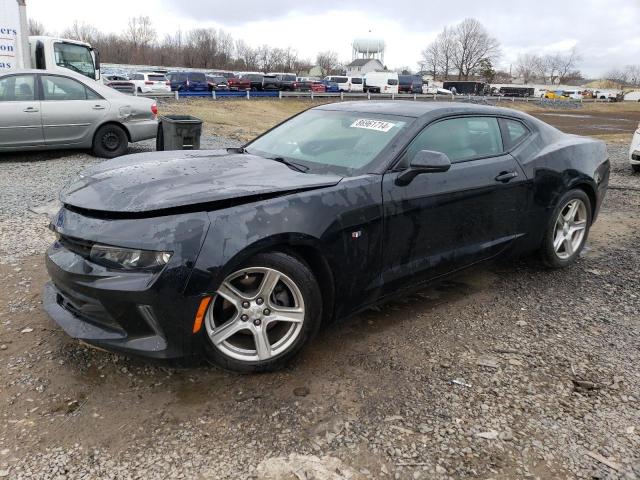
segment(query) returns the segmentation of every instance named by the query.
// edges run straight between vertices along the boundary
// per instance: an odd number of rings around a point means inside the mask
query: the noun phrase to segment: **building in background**
[[[346,65],[346,76],[363,76],[367,73],[377,71],[384,70],[384,66],[381,61],[376,58],[360,58],[352,61],[350,64]]]

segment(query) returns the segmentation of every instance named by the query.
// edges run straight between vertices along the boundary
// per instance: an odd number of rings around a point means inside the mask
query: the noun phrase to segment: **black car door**
[[[521,233],[519,218],[526,211],[527,189],[523,170],[512,156],[505,152],[497,118],[488,116],[463,116],[441,120],[426,127],[409,145],[401,158],[399,170],[406,168],[417,151],[430,150],[446,153],[453,164],[447,172],[419,174],[407,185],[400,185],[395,181],[401,172],[391,171],[385,174],[382,185],[384,221],[382,270],[383,280],[387,291],[394,291],[399,284],[408,281],[418,282],[429,279],[493,256],[501,251]]]

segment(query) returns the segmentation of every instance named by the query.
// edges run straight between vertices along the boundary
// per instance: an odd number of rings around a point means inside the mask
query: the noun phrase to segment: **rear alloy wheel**
[[[95,156],[106,158],[114,158],[122,155],[126,153],[128,149],[128,140],[127,135],[123,129],[117,125],[110,124],[102,126],[98,129],[94,137],[93,146],[92,150]]]
[[[317,331],[320,324],[322,303],[318,284],[307,266],[294,257],[278,252],[257,255],[242,268],[227,276],[218,289],[205,317],[205,326],[207,338],[207,352],[214,363],[226,369],[242,372],[271,371],[282,367],[297,354],[302,347]]]
[[[551,221],[545,236],[545,243],[543,247],[543,260],[548,266],[556,268],[566,266],[574,262],[578,257],[586,242],[591,221],[591,211],[589,197],[581,190],[573,190],[565,194],[554,211]]]

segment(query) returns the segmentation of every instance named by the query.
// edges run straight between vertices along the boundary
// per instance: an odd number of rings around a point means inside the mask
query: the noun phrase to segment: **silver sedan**
[[[157,104],[151,99],[128,96],[100,83],[74,73],[64,73],[41,70],[19,70],[0,74],[0,151],[16,151],[70,148],[91,149],[96,156],[111,158],[127,153],[128,143],[155,138],[157,131]]]

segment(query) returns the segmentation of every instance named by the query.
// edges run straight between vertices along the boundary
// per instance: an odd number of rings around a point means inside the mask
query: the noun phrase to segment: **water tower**
[[[355,39],[352,44],[352,60],[361,58],[364,59],[378,59],[384,66],[384,61],[385,41],[380,38],[376,38],[369,35],[369,36],[360,37]]]

